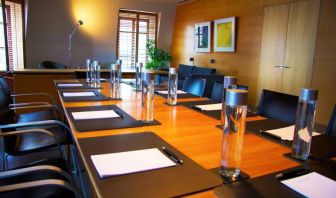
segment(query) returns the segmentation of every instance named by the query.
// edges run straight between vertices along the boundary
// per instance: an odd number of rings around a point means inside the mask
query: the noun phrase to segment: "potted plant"
[[[155,45],[155,41],[152,39],[148,39],[146,45],[146,46],[148,53],[149,59],[146,65],[146,69],[151,69],[156,70],[167,66],[167,62],[168,64],[170,62],[172,58],[170,54],[161,49],[157,48]]]

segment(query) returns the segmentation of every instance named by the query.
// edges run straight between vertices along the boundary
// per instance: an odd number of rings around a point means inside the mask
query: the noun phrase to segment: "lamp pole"
[[[71,55],[72,41],[72,37],[75,33],[80,25],[83,25],[83,21],[81,20],[79,20],[77,24],[75,26],[73,30],[70,34],[68,40],[69,38],[68,42],[69,40],[68,56],[68,62],[69,60],[68,64],[71,69],[72,66],[72,62],[71,58],[72,59]]]

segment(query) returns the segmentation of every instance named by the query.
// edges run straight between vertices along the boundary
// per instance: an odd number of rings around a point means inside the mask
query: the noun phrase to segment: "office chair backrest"
[[[336,136],[336,106],[335,104],[333,111],[333,112],[330,119],[327,129],[326,133],[327,135],[331,135]]]
[[[199,78],[206,79],[206,82],[204,90],[203,97],[211,98],[212,91],[213,89],[214,83],[218,81],[218,82],[223,81],[224,77],[224,75],[212,74],[193,74],[189,76]]]
[[[14,111],[10,110],[9,105],[10,104],[8,100],[7,95],[1,84],[0,85],[0,124],[8,124],[13,122],[15,117],[15,115]],[[0,82],[2,80],[1,76],[0,78]]]
[[[263,89],[259,103],[258,110],[258,114],[265,117],[274,119],[282,121],[289,124],[294,124],[296,120],[296,113],[298,102],[298,96],[291,95],[273,91]]]
[[[201,78],[187,77],[185,77],[182,90],[191,94],[202,97],[203,95],[206,82],[206,80]]]
[[[13,100],[11,96],[12,92],[11,89],[8,84],[5,76],[0,76],[0,85],[2,88],[2,93],[4,93],[6,98],[7,98],[9,104],[12,104],[13,102]]]
[[[178,74],[179,78],[184,78],[184,77],[192,74],[193,66],[188,65],[180,64],[178,70]]]
[[[55,62],[51,61],[44,61],[39,64],[39,68],[50,69],[66,69],[66,66],[60,63]]]
[[[212,93],[210,99],[213,100],[217,101],[222,102],[223,94],[223,88],[224,86],[222,81],[216,81],[213,86]],[[244,90],[248,90],[248,86],[241,85],[237,85],[237,89]]]
[[[212,93],[210,99],[213,100],[220,102],[222,102],[223,94],[223,82],[220,82],[216,81],[213,86]]]

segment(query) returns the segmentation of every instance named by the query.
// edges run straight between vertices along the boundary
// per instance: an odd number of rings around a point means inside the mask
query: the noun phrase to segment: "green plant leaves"
[[[166,66],[168,62],[170,62],[172,59],[171,55],[163,50],[156,47],[155,45],[155,41],[152,39],[148,39],[146,45],[147,50],[149,58],[149,60],[147,64],[146,65],[146,69],[158,69]]]

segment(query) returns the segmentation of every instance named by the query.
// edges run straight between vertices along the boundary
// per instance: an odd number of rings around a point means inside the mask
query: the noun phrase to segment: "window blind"
[[[6,53],[5,36],[4,27],[3,12],[1,8],[0,11],[0,71],[5,71],[7,70]],[[2,6],[1,2],[0,0],[0,5],[2,9]]]
[[[157,28],[157,14],[153,13],[148,13],[136,11],[119,10],[119,18],[117,46],[117,57],[123,61],[123,67],[134,68],[136,62],[141,62],[145,64],[148,62],[148,55],[146,47],[146,43],[148,39],[156,40]]]
[[[8,50],[8,54],[9,70],[24,68],[24,57],[23,36],[23,25],[22,8],[22,4],[16,2],[9,1],[5,1],[6,15],[7,34]]]

